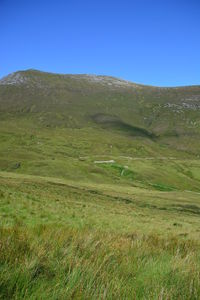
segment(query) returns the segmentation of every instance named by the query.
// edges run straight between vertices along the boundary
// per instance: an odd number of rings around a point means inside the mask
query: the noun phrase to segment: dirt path
[[[131,160],[177,160],[177,158],[173,157],[138,157],[122,156],[105,155],[93,155],[91,156],[82,156],[78,158],[81,160],[82,160],[94,158],[105,158],[112,157],[112,159],[110,160],[105,160],[105,162],[114,161],[113,159],[119,159],[119,158]],[[99,161],[101,161],[100,159]],[[102,161],[103,163],[103,160]]]

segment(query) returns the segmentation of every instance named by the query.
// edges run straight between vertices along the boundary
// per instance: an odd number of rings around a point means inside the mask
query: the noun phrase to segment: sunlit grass
[[[61,179],[0,172],[0,218],[1,222],[0,233],[0,293],[1,299],[198,299],[200,295],[199,272],[200,263],[199,240],[200,235],[199,226],[199,194],[176,191],[167,192],[122,186],[69,181]]]
[[[198,299],[200,295],[199,276],[199,243],[188,240],[179,240],[174,237],[163,238],[153,235],[123,234],[105,233],[95,230],[79,230],[49,226],[38,226],[31,229],[17,225],[0,231],[1,241],[0,261],[1,265],[0,282],[1,297],[5,299],[76,299],[174,299]]]

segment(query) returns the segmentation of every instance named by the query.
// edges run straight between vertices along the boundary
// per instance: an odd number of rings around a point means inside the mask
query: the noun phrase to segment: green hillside
[[[15,72],[0,80],[0,299],[200,299],[199,272],[200,202],[200,86],[165,88],[142,85],[107,76],[54,74],[31,70]]]
[[[0,136],[1,140],[0,157],[0,169],[6,171],[79,180],[84,181],[91,180],[95,182],[120,182],[121,184],[145,186],[149,188],[162,188],[177,189],[199,190],[200,120],[200,87],[163,88],[139,85],[111,77],[87,75],[65,75],[46,73],[33,70],[16,72],[0,80]],[[94,161],[114,160],[112,164],[98,164]],[[127,167],[125,172],[122,170]]]

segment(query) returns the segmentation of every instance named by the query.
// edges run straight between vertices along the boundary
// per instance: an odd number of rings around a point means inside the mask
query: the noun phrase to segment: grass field
[[[31,70],[20,73],[20,85],[17,84],[18,75],[14,75],[0,82],[0,299],[164,299],[200,299],[200,152],[199,107],[200,87],[189,87],[169,89],[142,86],[122,82],[117,79],[102,77],[62,75],[50,74]]]
[[[77,183],[61,179],[0,172],[0,204],[1,227],[0,234],[1,238],[0,259],[1,268],[0,277],[0,294],[2,299],[198,299],[200,295],[199,275],[200,259],[199,245],[200,231],[199,227],[200,203],[198,193],[192,192],[147,190],[136,187],[117,186],[110,184],[95,184]]]

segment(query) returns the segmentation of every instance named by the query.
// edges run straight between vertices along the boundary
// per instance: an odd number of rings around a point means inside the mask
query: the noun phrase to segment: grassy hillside
[[[199,134],[200,87],[199,86],[176,88],[162,88],[138,85],[111,77],[86,75],[63,75],[46,73],[32,70],[12,74],[0,81],[0,109],[2,114],[11,115],[13,113],[19,117],[27,117],[32,119],[42,126],[75,128],[92,127],[105,127],[111,129],[115,129],[121,133],[131,136],[142,136],[152,137],[148,132],[161,137],[173,137]]]
[[[138,85],[111,77],[86,75],[63,75],[46,73],[33,70],[13,73],[0,81],[0,137],[1,141],[0,156],[0,170],[30,174],[99,182],[118,182],[128,185],[132,184],[155,188],[155,186],[165,185],[172,189],[184,189],[199,190],[199,173],[200,125],[199,121],[200,103],[200,87],[162,88]],[[114,160],[113,165],[94,164],[98,160]],[[127,172],[122,171],[125,166],[129,168]]]
[[[0,212],[1,220],[0,235],[1,239],[0,258],[0,291],[1,299],[199,299],[200,295],[199,272],[199,239],[200,235],[199,226],[199,216],[200,212],[199,193],[149,191],[144,189],[107,184],[88,184],[51,178],[0,172]]]
[[[106,76],[54,74],[31,70],[14,73],[0,80],[0,292],[0,299],[200,299],[199,270],[199,259],[200,169],[200,86],[165,88],[140,85]]]

